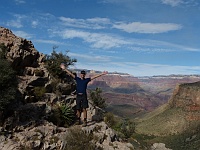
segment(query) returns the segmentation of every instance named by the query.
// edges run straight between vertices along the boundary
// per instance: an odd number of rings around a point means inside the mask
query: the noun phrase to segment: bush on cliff
[[[102,92],[103,91],[99,88],[94,89],[96,90],[91,90],[90,93],[90,97],[95,107],[96,106],[100,108],[105,108],[106,107],[106,103],[105,99],[101,96]]]
[[[73,109],[67,104],[62,103],[59,105],[55,105],[52,109],[52,114],[49,116],[48,120],[54,124],[58,126],[67,127],[68,127],[74,123],[75,119],[75,114]]]
[[[1,59],[0,60],[0,124],[4,123],[3,122],[3,121],[8,114],[9,113],[10,113],[9,109],[8,109],[11,103],[15,101],[17,89],[17,81],[15,73],[11,67],[9,62],[7,60]]]
[[[0,59],[5,59],[6,58],[7,48],[3,43],[0,43]]]
[[[97,143],[98,138],[99,137],[97,137],[91,133],[87,133],[82,130],[82,129],[78,127],[74,127],[69,130],[69,134],[67,134],[66,138],[66,142],[65,149],[63,150],[102,150],[104,149],[100,147],[95,145],[96,141]]]
[[[0,94],[0,111],[4,111],[8,105],[9,104],[15,99],[15,95],[17,90],[17,82],[16,75],[14,71],[11,66],[10,62],[9,61],[5,59],[6,47],[2,44],[0,44]]]
[[[105,114],[104,119],[105,122],[108,126],[116,131],[117,131],[118,136],[124,140],[126,140],[130,138],[135,131],[135,123],[132,121],[128,119],[124,119],[114,116],[114,114],[113,114],[109,112]]]

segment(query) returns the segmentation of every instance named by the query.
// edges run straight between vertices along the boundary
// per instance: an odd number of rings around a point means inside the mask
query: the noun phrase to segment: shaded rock
[[[48,77],[41,77],[33,76],[29,81],[27,84],[33,86],[37,86],[35,87],[40,86],[45,86],[45,84],[49,81]]]
[[[39,102],[35,103],[30,103],[20,107],[17,111],[17,115],[19,115],[15,117],[18,117],[20,122],[29,121],[42,119],[40,118],[43,117],[45,114],[46,103],[42,102]]]
[[[61,84],[63,83],[59,83],[57,87],[63,96],[64,95],[70,95],[72,91],[72,85],[67,83]]]

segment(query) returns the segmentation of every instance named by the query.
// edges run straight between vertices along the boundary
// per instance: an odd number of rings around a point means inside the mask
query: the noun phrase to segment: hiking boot
[[[84,120],[82,126],[82,127],[86,127],[87,125],[87,121]]]

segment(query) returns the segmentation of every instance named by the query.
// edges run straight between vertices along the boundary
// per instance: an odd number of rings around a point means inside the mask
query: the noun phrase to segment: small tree
[[[47,68],[49,72],[52,77],[52,84],[51,84],[53,92],[59,95],[61,94],[59,90],[57,88],[58,84],[62,81],[74,81],[60,68],[60,64],[63,63],[64,63],[66,67],[71,66],[69,65],[74,65],[75,61],[76,63],[77,61],[76,59],[72,59],[68,56],[67,55],[60,52],[61,53],[58,53],[54,50],[58,47],[54,46],[53,49],[53,53],[52,51],[51,55],[46,55],[45,63],[46,67]],[[69,51],[65,52],[68,53],[68,52]]]
[[[106,106],[105,100],[106,99],[102,98],[101,93],[102,95],[102,90],[101,89],[97,87],[95,90],[91,90],[90,93],[90,97],[95,107],[96,106],[100,108],[105,108]]]
[[[47,67],[48,70],[52,76],[59,78],[63,77],[62,76],[63,71],[62,70],[60,67],[60,64],[63,63],[68,67],[68,66],[73,65],[74,65],[75,61],[76,63],[77,61],[76,59],[72,59],[68,56],[67,55],[62,53],[63,52],[57,53],[55,50],[57,47],[54,46],[53,49],[53,53],[52,51],[51,55],[46,55],[46,59],[45,63]],[[69,51],[65,52],[68,53],[68,52]]]

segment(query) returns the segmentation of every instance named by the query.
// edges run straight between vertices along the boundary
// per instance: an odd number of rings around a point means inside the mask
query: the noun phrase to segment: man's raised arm
[[[66,68],[64,64],[62,63],[61,62],[60,68],[65,71],[67,72],[67,75],[68,73],[71,77],[75,78],[75,75],[68,70]]]
[[[105,75],[109,72],[106,71],[102,72],[102,73],[92,77],[91,76],[91,80],[92,80],[99,77],[103,75]]]

